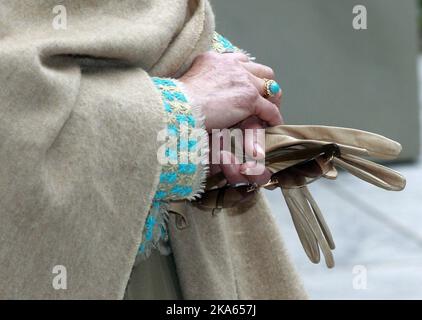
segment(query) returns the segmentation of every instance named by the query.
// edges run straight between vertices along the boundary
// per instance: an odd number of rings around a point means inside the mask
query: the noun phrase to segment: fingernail
[[[252,170],[249,168],[245,168],[247,169],[240,169],[240,173],[243,175],[250,175]]]
[[[242,164],[239,170],[239,172],[243,175],[253,175],[254,169],[256,167],[256,163],[254,162],[247,162],[243,164]]]
[[[260,158],[264,156],[265,156],[265,152],[262,147],[258,144],[254,144],[255,151],[255,155],[254,156],[258,158]]]
[[[247,175],[248,169],[246,166],[246,163],[245,163],[241,165],[239,171],[242,175]]]

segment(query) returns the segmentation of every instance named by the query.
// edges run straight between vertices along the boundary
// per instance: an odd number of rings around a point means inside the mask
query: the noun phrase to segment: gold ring
[[[264,98],[272,97],[277,95],[281,90],[280,86],[279,85],[276,81],[264,78]]]

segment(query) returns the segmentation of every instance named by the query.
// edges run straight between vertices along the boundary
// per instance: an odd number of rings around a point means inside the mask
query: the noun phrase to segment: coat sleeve
[[[174,36],[170,30],[181,30],[186,17],[182,1],[177,1],[170,10],[159,0],[156,5],[127,1],[117,3],[105,2],[102,8],[94,8],[89,4],[81,11],[81,1],[69,2],[68,30],[53,30],[49,13],[54,3],[50,1],[41,1],[32,8],[30,1],[22,1],[21,7],[8,1],[0,1],[1,22],[0,41],[0,195],[0,260],[0,298],[121,298],[142,236],[142,229],[159,180],[161,167],[157,159],[157,151],[161,145],[156,136],[165,126],[165,112],[162,106],[162,97],[147,72],[156,62]],[[166,21],[168,27],[162,28],[157,22],[157,17]],[[59,281],[63,275],[67,275],[66,282]]]

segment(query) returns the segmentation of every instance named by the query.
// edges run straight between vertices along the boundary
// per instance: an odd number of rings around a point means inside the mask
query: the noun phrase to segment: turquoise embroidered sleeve
[[[240,52],[244,51],[235,46],[227,39],[215,31],[214,33],[211,48],[214,51],[218,53]]]
[[[172,200],[191,199],[198,195],[203,189],[207,171],[208,149],[207,133],[204,129],[203,117],[198,109],[190,105],[177,80],[165,78],[152,78],[153,82],[161,94],[166,115],[167,131],[167,136],[176,138],[177,142],[174,148],[166,148],[165,155],[169,160],[170,164],[163,165],[158,187],[145,223],[142,240],[138,254],[141,259],[146,259],[150,254],[151,250],[157,249],[163,254],[169,254],[167,226],[168,216],[168,202]],[[210,49],[218,53],[237,52],[246,52],[238,48],[223,36],[215,32]],[[184,156],[191,160],[184,163],[177,161]],[[194,130],[202,130],[202,134],[192,134]],[[192,161],[198,158],[202,161]],[[186,135],[181,131],[187,131]]]
[[[199,109],[189,104],[188,99],[181,89],[181,84],[177,80],[164,78],[152,78],[156,88],[160,91],[166,116],[167,127],[164,135],[168,138],[163,155],[167,162],[163,164],[158,187],[155,194],[151,208],[146,220],[141,243],[138,254],[143,259],[148,257],[152,249],[157,249],[163,254],[169,253],[167,228],[168,214],[168,204],[169,200],[192,199],[199,195],[203,190],[207,172],[208,150],[208,136],[204,126],[204,120]]]

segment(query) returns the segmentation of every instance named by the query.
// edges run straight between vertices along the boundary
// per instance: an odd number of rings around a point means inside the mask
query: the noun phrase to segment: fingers
[[[283,92],[281,88],[280,90],[275,96],[269,97],[268,96],[267,100],[273,103],[279,108],[281,107],[282,98],[283,96]]]
[[[220,155],[221,155],[222,162],[220,165],[221,170],[226,178],[226,179],[229,184],[246,183],[255,183],[259,185],[267,183],[271,177],[271,172],[265,168],[265,163],[255,162],[247,162],[242,164],[237,161],[235,157],[231,152],[225,151],[221,151]]]
[[[242,174],[248,179],[249,183],[255,183],[259,185],[267,183],[270,180],[271,176],[271,172],[267,169],[266,170],[265,165],[264,163],[256,162],[245,162],[247,163],[243,163],[240,167],[240,173]]]
[[[271,78],[262,77],[258,77],[252,73],[251,78],[251,79],[254,85],[258,90],[261,96],[265,96],[267,92],[266,91],[265,82],[264,78],[269,79]],[[266,99],[274,104],[279,108],[281,106],[282,90],[281,90],[274,96],[270,97],[266,98]]]
[[[267,66],[253,62],[249,61],[242,63],[243,67],[247,70],[254,76],[253,80],[255,85],[259,91],[261,95],[265,96],[265,83],[264,79],[270,79],[275,80],[275,75],[273,69]],[[282,93],[282,89],[278,94],[272,97],[268,97],[267,99],[278,107],[282,106],[281,105]]]
[[[256,77],[255,75],[251,74],[250,77],[251,81],[258,91],[261,96],[263,96],[266,94],[265,81],[263,78]]]
[[[254,160],[260,160],[265,158],[265,131],[263,121],[256,116],[252,116],[243,121],[239,124],[239,128],[243,130],[244,134],[244,150],[246,155]]]
[[[254,114],[264,121],[265,121],[271,126],[275,126],[280,125],[284,122],[277,106],[273,103],[266,99],[262,97],[259,97],[255,102],[253,106],[254,108]]]
[[[272,68],[265,65],[250,61],[246,55],[242,53],[237,53],[232,55],[241,62],[243,67],[253,75],[252,80],[261,95],[264,96],[266,92],[265,89],[265,79],[270,79],[275,80],[275,74]],[[268,98],[269,101],[275,104],[280,108],[282,95],[282,90],[281,90],[277,95]]]
[[[247,159],[251,159],[245,163],[242,163],[233,153],[228,150],[223,150],[219,151],[219,160],[218,164],[211,164],[210,170],[213,174],[221,170],[229,184],[244,183],[252,183],[263,184],[268,182],[272,174],[265,167],[264,158],[265,160],[265,133],[257,130],[264,130],[263,122],[258,117],[254,116],[243,121],[239,124],[238,128],[246,130],[246,129],[250,129],[244,133],[243,145],[241,151],[246,153]],[[255,135],[253,131],[257,131]],[[259,136],[261,133],[262,137]]]
[[[274,79],[275,79],[275,75],[273,69],[265,65],[249,61],[247,62],[242,62],[243,67],[255,76],[259,78]]]
[[[244,130],[244,150],[247,157],[252,159],[241,165],[239,172],[246,176],[250,183],[265,184],[270,180],[271,174],[269,170],[265,168],[265,133],[264,124],[262,120],[255,116],[253,116],[240,123],[239,127]]]
[[[226,57],[229,57],[237,60],[241,62],[246,63],[250,61],[250,58],[245,54],[241,52],[236,52],[232,53],[224,53],[225,58]]]
[[[232,164],[221,164],[220,167],[226,179],[229,184],[246,183],[255,183],[259,185],[265,184],[270,180],[271,176],[271,172],[267,169],[263,163],[255,162],[247,162],[242,164],[238,164],[234,163],[234,154],[228,153],[231,155],[226,155],[231,157],[233,162]]]
[[[235,157],[231,152],[225,151],[221,151],[220,153],[222,162],[220,165],[220,167],[229,184],[244,183],[248,183],[249,181],[245,176],[240,173],[241,164],[237,161]]]

